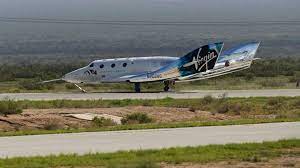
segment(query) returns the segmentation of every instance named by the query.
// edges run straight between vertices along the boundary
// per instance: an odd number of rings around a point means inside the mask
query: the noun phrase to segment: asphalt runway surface
[[[264,124],[246,125],[224,126],[198,127],[192,128],[161,129],[151,130],[138,130],[124,131],[102,132],[81,133],[67,134],[40,135],[28,136],[6,137],[0,137],[0,157],[3,158],[7,157],[30,156],[43,156],[53,154],[70,154],[74,153],[79,154],[94,153],[98,152],[102,153],[109,152],[114,152],[122,150],[158,149],[165,148],[174,147],[195,146],[213,144],[243,143],[250,142],[274,141],[282,139],[300,138],[300,122],[292,122],[288,123],[274,123]]]
[[[205,96],[210,95],[214,97],[220,97],[224,95],[227,97],[265,97],[288,96],[292,96],[290,97],[300,96],[300,89],[280,89],[276,90],[205,90],[199,91],[195,90],[193,91],[171,92],[144,93],[6,93],[0,94],[0,99],[29,100],[56,100],[60,99],[77,100],[84,100],[107,99],[116,99],[120,100],[125,99],[160,99],[164,98],[169,97],[176,99],[202,98]]]

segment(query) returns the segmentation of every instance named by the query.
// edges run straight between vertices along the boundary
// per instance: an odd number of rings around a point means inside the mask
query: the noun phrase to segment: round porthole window
[[[100,66],[101,69],[105,67],[104,66],[102,63]]]
[[[126,67],[127,65],[127,63],[123,63],[123,67]]]
[[[111,67],[114,68],[115,66],[115,64],[111,64]]]

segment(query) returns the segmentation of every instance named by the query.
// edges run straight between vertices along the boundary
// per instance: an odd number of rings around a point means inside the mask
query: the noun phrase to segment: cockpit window
[[[90,67],[94,67],[94,63],[92,63],[88,66]]]

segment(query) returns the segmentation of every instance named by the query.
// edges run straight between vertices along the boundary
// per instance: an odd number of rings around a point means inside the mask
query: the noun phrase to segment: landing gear
[[[173,86],[175,85],[175,81],[171,80],[173,81],[164,81],[164,91],[166,92],[170,91],[170,85],[174,85]]]
[[[141,84],[140,83],[136,83],[134,84],[135,86],[135,91],[136,93],[140,93],[141,91],[141,87],[140,89]]]
[[[74,83],[75,86],[83,93],[87,93],[87,91],[82,88],[78,85]]]
[[[171,82],[169,81],[164,81],[164,86],[165,84],[164,89],[164,91],[167,92],[171,89],[170,88],[169,86]]]

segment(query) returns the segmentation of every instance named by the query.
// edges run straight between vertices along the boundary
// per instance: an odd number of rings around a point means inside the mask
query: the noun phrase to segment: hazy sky
[[[216,41],[225,41],[227,46],[238,43],[253,41],[261,41],[263,45],[261,51],[263,51],[261,55],[267,55],[279,51],[285,55],[294,55],[299,53],[300,43],[300,35],[299,31],[300,27],[300,10],[298,9],[300,5],[300,0],[0,0],[0,17],[54,18],[55,19],[79,19],[112,20],[143,20],[166,21],[252,21],[285,21],[297,20],[297,23],[283,24],[273,24],[261,25],[257,24],[245,25],[225,25],[217,26],[213,25],[187,26],[132,26],[73,24],[19,23],[0,22],[0,51],[7,52],[13,51],[19,53],[54,53],[59,52],[60,45],[63,49],[68,49],[73,53],[80,48],[85,51],[90,51],[98,53],[114,51],[121,53],[118,51],[127,51],[131,54],[144,53],[153,55],[160,54],[164,54],[179,55],[184,53],[192,47]]]
[[[63,18],[99,19],[112,19],[116,20],[120,19],[127,20],[193,20],[220,20],[224,19],[229,20],[240,20],[244,19],[251,20],[300,20],[300,10],[298,9],[300,5],[300,0],[0,0],[0,17],[40,17]]]

